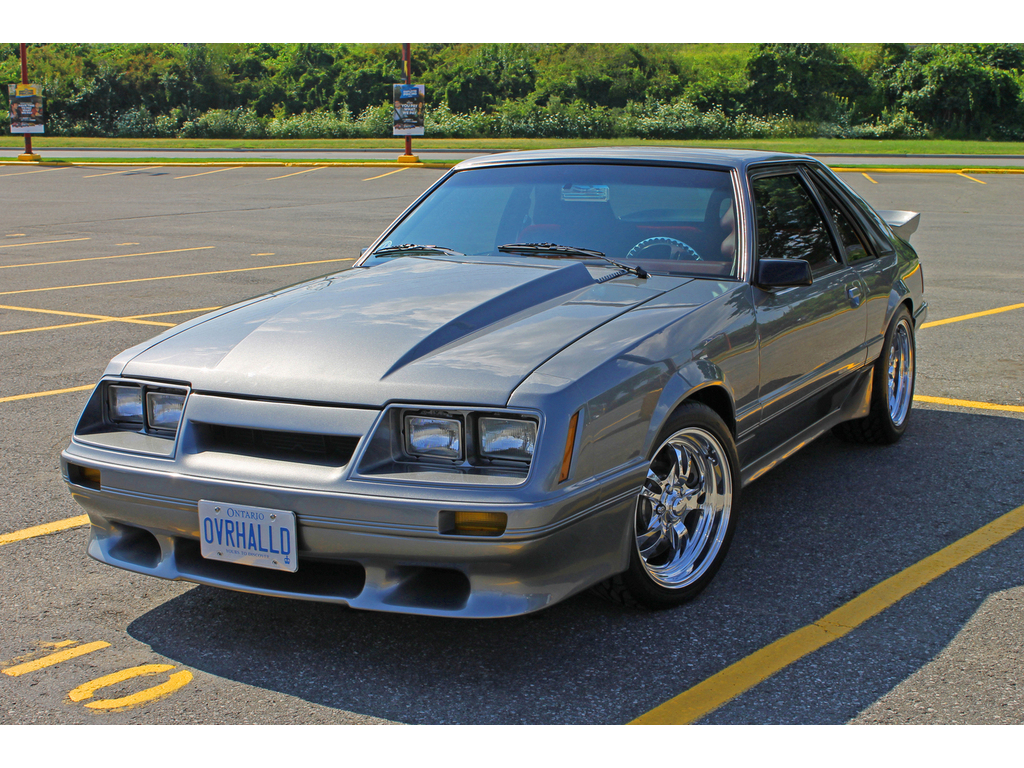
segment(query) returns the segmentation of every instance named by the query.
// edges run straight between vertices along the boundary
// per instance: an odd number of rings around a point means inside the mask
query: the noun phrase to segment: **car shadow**
[[[883,580],[1024,503],[1024,420],[918,408],[901,443],[883,447],[855,446],[826,435],[745,489],[734,547],[713,584],[695,602],[671,611],[651,612],[621,608],[585,593],[533,615],[501,620],[470,621],[354,611],[340,606],[257,596],[198,586],[133,620],[128,633],[170,659],[220,677],[294,696],[321,705],[406,723],[625,723],[784,635],[814,621]],[[849,720],[936,656],[957,634],[989,594],[1024,584],[1019,567],[1024,551],[1024,537],[1015,536],[933,582],[838,641],[805,658],[710,715],[703,722],[740,723],[841,723]]]

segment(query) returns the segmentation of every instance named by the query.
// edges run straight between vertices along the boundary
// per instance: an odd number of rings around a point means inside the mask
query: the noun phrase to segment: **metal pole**
[[[405,74],[405,83],[411,86],[411,46],[408,42],[403,45],[403,58]],[[405,140],[405,156],[412,156],[412,144],[410,135],[406,135]]]
[[[23,85],[28,85],[27,55],[26,44],[21,42],[20,47],[21,69],[21,81]],[[24,134],[25,146],[25,154],[31,156],[32,154],[31,134]]]

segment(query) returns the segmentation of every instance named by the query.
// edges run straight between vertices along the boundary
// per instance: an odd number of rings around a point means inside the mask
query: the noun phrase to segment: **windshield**
[[[428,251],[397,249],[398,245],[434,245],[471,256],[510,258],[499,250],[500,246],[543,243],[597,251],[611,258],[652,272],[701,276],[736,277],[736,229],[732,180],[728,171],[653,166],[564,164],[483,168],[457,172],[412,211],[377,247],[367,264],[408,255],[422,255]],[[512,251],[519,258],[531,258],[529,250]]]

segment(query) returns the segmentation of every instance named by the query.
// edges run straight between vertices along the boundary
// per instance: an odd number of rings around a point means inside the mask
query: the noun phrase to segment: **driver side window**
[[[802,259],[808,261],[814,274],[826,272],[840,265],[825,221],[800,177],[796,173],[758,178],[752,181],[755,203],[757,234],[757,252],[759,258],[786,259]]]

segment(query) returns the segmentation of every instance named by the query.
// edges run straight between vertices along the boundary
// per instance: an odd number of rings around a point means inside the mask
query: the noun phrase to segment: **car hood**
[[[504,405],[517,385],[541,364],[596,327],[686,281],[678,278],[653,277],[645,281],[626,275],[601,284],[594,278],[613,274],[608,269],[572,262],[531,259],[477,263],[438,258],[404,257],[376,267],[354,269],[285,290],[166,332],[128,360],[122,375],[186,382],[196,390],[268,398],[378,406],[394,401]]]

